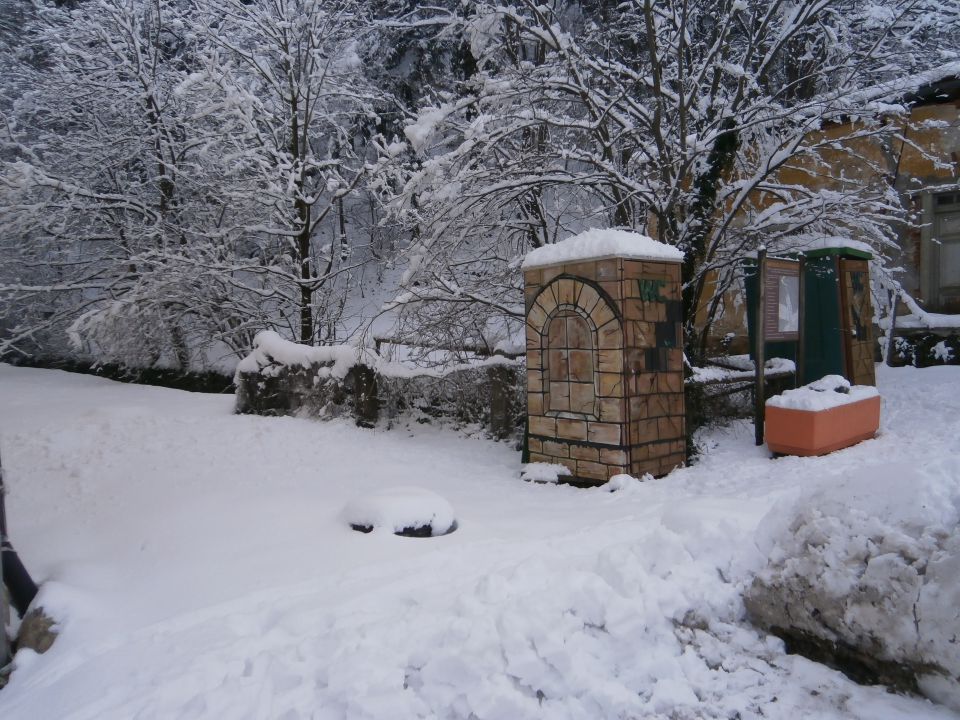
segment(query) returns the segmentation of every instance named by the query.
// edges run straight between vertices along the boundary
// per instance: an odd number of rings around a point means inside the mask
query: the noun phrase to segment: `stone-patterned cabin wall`
[[[664,475],[685,461],[686,443],[683,368],[682,313],[680,289],[680,264],[623,259],[621,288],[625,319],[625,377],[629,421],[628,442],[632,475],[639,477],[646,473],[656,476]]]
[[[683,462],[685,449],[679,290],[679,265],[612,258],[532,269],[525,272],[529,435],[530,462],[560,463],[570,469],[574,483],[599,484],[620,473],[662,475]]]

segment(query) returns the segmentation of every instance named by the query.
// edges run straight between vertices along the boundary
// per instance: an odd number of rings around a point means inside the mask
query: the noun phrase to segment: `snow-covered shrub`
[[[336,417],[352,413],[361,425],[371,422],[370,414],[375,408],[376,385],[375,376],[370,366],[376,364],[377,358],[365,349],[345,346],[310,347],[286,341],[272,331],[265,331],[256,336],[253,351],[239,363],[235,377],[237,413],[246,414],[277,415],[303,415],[313,417]]]
[[[890,684],[901,689],[916,690],[960,710],[960,537],[955,533],[960,516],[960,484],[906,465],[862,470],[841,483],[804,492],[797,500],[774,509],[761,526],[759,545],[769,551],[769,563],[746,592],[746,605],[753,622],[780,635],[801,651],[807,650],[836,664],[857,679]]]
[[[960,364],[960,335],[954,334],[943,336],[933,333],[902,337],[896,337],[894,341],[892,363],[896,365],[912,365],[918,367],[926,367],[940,365],[953,365]]]
[[[459,366],[442,371],[397,373],[385,373],[379,377],[382,416],[391,420],[407,417],[419,422],[448,421],[458,426],[471,425],[487,429],[494,437],[503,438],[517,435],[522,429],[526,414],[526,377],[523,364],[504,362],[500,363]]]

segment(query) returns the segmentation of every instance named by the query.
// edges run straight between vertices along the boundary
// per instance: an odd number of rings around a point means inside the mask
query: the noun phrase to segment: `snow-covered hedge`
[[[352,416],[363,425],[410,415],[421,421],[446,418],[461,424],[474,424],[486,428],[497,437],[508,437],[521,427],[525,413],[525,376],[523,363],[497,356],[482,361],[439,369],[425,369],[386,360],[371,349],[345,345],[310,347],[284,340],[277,333],[267,331],[257,335],[252,352],[239,363],[235,379],[237,387],[236,412],[271,415],[297,415],[322,418]]]
[[[905,464],[855,473],[842,483],[802,493],[799,498],[772,511],[762,526],[761,548],[769,551],[769,562],[747,593],[746,604],[753,621],[802,647],[806,646],[865,679],[917,690],[960,711],[960,536],[956,531],[960,517],[960,484]]]

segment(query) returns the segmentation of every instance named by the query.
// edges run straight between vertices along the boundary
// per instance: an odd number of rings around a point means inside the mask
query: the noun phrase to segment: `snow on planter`
[[[429,537],[448,534],[456,529],[457,525],[452,507],[446,500],[435,493],[422,488],[405,486],[392,488],[351,500],[343,509],[341,516],[353,529],[365,533],[381,529],[400,535],[419,537]]]
[[[525,256],[522,266],[523,270],[544,266],[576,262],[587,259],[595,260],[612,257],[657,261],[671,261],[678,262],[683,260],[683,253],[675,247],[664,244],[644,235],[630,231],[610,229],[593,229],[568,238],[560,242],[540,247],[530,252]]]
[[[766,404],[765,438],[769,449],[776,453],[809,456],[823,455],[873,437],[879,427],[880,399],[877,389],[872,386],[852,386],[843,376],[830,375],[798,389],[786,391],[769,399]]]
[[[960,711],[960,536],[956,531],[960,518],[960,494],[955,477],[936,466],[888,463],[848,471],[775,506],[761,523],[756,539],[757,547],[771,559],[744,596],[750,619],[760,626],[833,663],[860,680],[916,691]]]
[[[859,385],[852,386],[847,379],[839,375],[828,375],[803,387],[785,391],[779,395],[770,398],[766,403],[767,408],[774,407],[787,409],[815,411],[825,410],[879,396],[877,388],[873,386]]]

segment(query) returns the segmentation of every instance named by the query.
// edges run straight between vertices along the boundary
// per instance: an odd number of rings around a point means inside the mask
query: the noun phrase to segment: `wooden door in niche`
[[[550,415],[572,415],[597,419],[597,400],[595,384],[595,374],[596,332],[589,321],[572,309],[560,309],[546,324],[546,365],[545,369],[547,398],[546,409]]]
[[[851,383],[861,385],[875,385],[874,345],[872,338],[872,321],[873,315],[869,285],[869,269],[867,261],[844,259],[839,259],[839,265],[844,353],[846,375]]]

